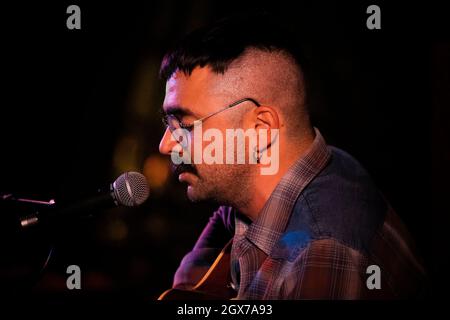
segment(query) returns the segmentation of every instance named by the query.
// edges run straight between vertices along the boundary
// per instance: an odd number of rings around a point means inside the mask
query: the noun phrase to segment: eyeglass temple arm
[[[205,120],[223,111],[233,107],[246,101],[249,101],[253,103],[258,107],[261,106],[257,101],[251,98],[244,98],[235,102],[223,109],[217,111],[200,119],[195,120],[194,123],[195,124]]]

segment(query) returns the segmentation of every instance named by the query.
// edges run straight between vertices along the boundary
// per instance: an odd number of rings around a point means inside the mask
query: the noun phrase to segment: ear
[[[267,106],[260,106],[256,108],[255,107],[254,111],[256,114],[256,119],[255,128],[256,130],[263,129],[269,130],[272,129],[279,129],[279,120],[278,113],[274,108]]]
[[[268,149],[276,137],[276,133],[274,136],[274,131],[277,133],[280,127],[280,123],[278,113],[275,109],[269,106],[260,106],[253,109],[256,114],[256,118],[255,127],[259,137],[260,133],[259,130],[265,130],[265,134],[262,134],[262,139],[258,138],[258,148],[259,152],[263,152],[263,151]]]

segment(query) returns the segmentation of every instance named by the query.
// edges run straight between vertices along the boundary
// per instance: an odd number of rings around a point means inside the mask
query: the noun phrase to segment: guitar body
[[[158,300],[228,300],[233,298],[237,295],[236,291],[231,288],[230,259],[231,248],[232,240],[223,249],[209,269],[198,283],[190,290],[170,289],[161,294]]]

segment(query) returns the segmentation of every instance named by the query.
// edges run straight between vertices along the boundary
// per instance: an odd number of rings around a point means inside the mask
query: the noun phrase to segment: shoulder
[[[370,242],[377,229],[383,222],[387,209],[387,205],[384,199],[372,181],[369,175],[359,162],[346,152],[330,146],[331,158],[327,165],[311,182],[302,192],[295,204],[289,224],[281,240],[292,245],[300,250],[313,240],[324,239],[333,239],[351,248],[364,252],[369,250]]]

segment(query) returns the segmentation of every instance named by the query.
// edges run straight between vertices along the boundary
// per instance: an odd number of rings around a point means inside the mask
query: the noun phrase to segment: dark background
[[[364,165],[412,232],[432,280],[436,298],[449,265],[447,244],[444,239],[449,214],[448,191],[450,76],[449,71],[450,49],[445,10],[435,5],[389,4],[376,2],[381,8],[382,30],[366,30],[366,7],[373,2],[354,4],[307,1],[297,4],[277,1],[268,2],[159,1],[141,3],[76,1],[48,4],[33,2],[1,5],[1,134],[0,191],[42,200],[75,199],[113,180],[124,171],[134,170],[145,173],[152,190],[150,201],[136,210],[120,208],[99,214],[98,219],[74,221],[63,229],[29,236],[34,259],[28,266],[38,268],[45,258],[47,240],[55,247],[46,269],[36,280],[28,281],[22,291],[47,299],[70,299],[75,295],[89,298],[114,294],[124,296],[135,295],[153,300],[171,284],[172,276],[182,257],[192,246],[214,208],[213,204],[192,204],[186,199],[185,190],[168,171],[169,159],[158,155],[158,144],[163,130],[159,114],[165,86],[158,78],[159,64],[165,50],[186,32],[233,12],[264,8],[281,16],[296,31],[311,60],[314,103],[312,107],[313,120],[328,142],[351,153]],[[82,291],[70,292],[65,288],[66,268],[72,264],[80,265],[82,272]],[[73,3],[81,7],[81,30],[68,30],[66,8]],[[20,250],[18,242],[4,240],[2,244],[9,251]],[[10,258],[3,253],[0,262],[7,263]]]

